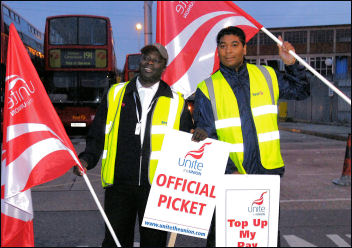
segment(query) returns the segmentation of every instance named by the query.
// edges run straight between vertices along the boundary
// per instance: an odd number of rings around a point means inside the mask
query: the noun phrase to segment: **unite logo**
[[[20,76],[16,75],[11,75],[7,77],[6,78],[5,80],[6,84],[9,80],[8,87],[8,109],[9,109],[12,116],[16,114],[22,110],[24,108],[25,108],[30,105],[33,100],[29,97],[36,92],[33,83],[29,80],[29,84],[22,78]]]
[[[197,161],[199,160],[196,159],[201,159],[204,154],[204,150],[205,146],[212,144],[211,142],[208,143],[204,143],[198,150],[190,151],[186,154],[184,158],[182,164],[181,162],[181,158],[179,158],[178,164],[180,167],[184,167],[184,172],[193,174],[198,175],[202,175],[203,163]],[[190,156],[196,160],[189,159],[186,159],[187,156]]]
[[[267,209],[263,206],[262,205],[264,202],[264,197],[262,196],[268,192],[266,191],[262,193],[258,199],[254,200],[250,206],[248,207],[248,211],[249,213],[253,213],[255,215],[265,215],[265,209]],[[257,205],[258,206],[253,206],[253,205]]]
[[[205,146],[212,144],[210,143],[205,143],[197,150],[188,152],[185,157],[186,158],[188,156],[190,156],[196,159],[200,159],[203,155],[204,154],[204,150]]]
[[[183,18],[187,18],[187,17],[189,14],[194,4],[194,1],[179,1],[175,8],[177,13],[180,13],[178,14],[183,15]]]

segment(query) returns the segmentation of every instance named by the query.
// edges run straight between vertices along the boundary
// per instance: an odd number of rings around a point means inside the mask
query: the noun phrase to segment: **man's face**
[[[242,65],[244,57],[246,54],[246,45],[243,46],[238,36],[230,34],[231,35],[224,35],[220,40],[218,47],[218,51],[220,62],[224,65],[232,69],[236,69],[236,70]]]
[[[161,76],[165,68],[165,60],[160,56],[159,52],[152,50],[142,54],[142,56],[140,64],[140,78],[141,83],[155,83],[161,80]]]

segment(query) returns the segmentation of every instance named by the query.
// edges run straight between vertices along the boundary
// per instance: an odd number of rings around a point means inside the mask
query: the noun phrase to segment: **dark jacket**
[[[114,183],[133,185],[149,185],[148,176],[149,159],[151,150],[150,141],[151,118],[156,102],[155,100],[160,96],[173,97],[171,89],[164,81],[160,81],[159,87],[152,101],[152,107],[147,116],[147,120],[143,145],[141,148],[140,135],[135,135],[135,131],[137,120],[136,103],[141,119],[142,109],[139,97],[134,98],[134,91],[138,97],[138,92],[136,86],[136,78],[133,78],[126,88],[125,94],[122,103],[118,136],[117,150],[115,166]],[[86,148],[84,152],[79,155],[79,158],[87,161],[88,165],[87,170],[94,168],[99,160],[103,150],[104,146],[105,131],[107,111],[107,96],[106,94],[98,109],[94,120],[86,138]],[[191,116],[186,104],[181,115],[180,130],[187,132],[194,128]],[[140,154],[142,157],[141,167],[140,165]]]
[[[249,76],[245,61],[238,71],[233,70],[221,64],[219,69],[231,87],[236,97],[238,104],[241,121],[241,125],[244,145],[244,157],[243,166],[248,174],[276,174],[283,175],[284,171],[284,167],[272,170],[267,170],[262,166],[260,156],[257,135],[250,107],[250,99]],[[275,71],[278,79],[279,89],[279,98],[295,100],[302,100],[307,98],[310,94],[310,87],[307,78],[308,75],[304,67],[299,65],[297,61],[294,65],[286,66],[285,73],[280,73]],[[218,138],[216,132],[214,118],[210,101],[198,88],[195,97],[194,120],[196,126],[202,128],[207,131],[209,137],[216,139]],[[237,169],[229,157],[227,168],[232,168]]]

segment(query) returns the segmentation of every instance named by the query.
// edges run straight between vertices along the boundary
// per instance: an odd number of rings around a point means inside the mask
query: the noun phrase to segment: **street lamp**
[[[140,48],[140,35],[142,28],[142,24],[141,23],[137,23],[136,26],[135,26],[138,33],[138,51]]]

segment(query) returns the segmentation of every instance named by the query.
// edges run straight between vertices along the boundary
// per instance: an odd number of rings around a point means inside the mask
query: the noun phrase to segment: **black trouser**
[[[215,210],[214,212],[210,227],[208,234],[206,247],[214,247],[216,246],[215,235]],[[280,236],[280,231],[278,228],[278,236],[277,247],[281,247]],[[279,224],[280,222],[280,206],[279,208]]]
[[[207,240],[206,247],[216,247],[215,238],[215,209],[214,212],[211,223],[210,228],[208,234]]]
[[[144,247],[148,246],[153,247],[166,247],[167,232],[161,231],[154,229],[146,228],[141,226],[150,189],[150,186],[117,185],[114,186],[105,190],[105,195],[104,206],[106,214],[122,247],[132,247],[134,239],[134,229],[137,215],[138,213],[140,236],[140,246]],[[115,243],[106,224],[105,226],[105,237],[101,247],[116,247]]]

